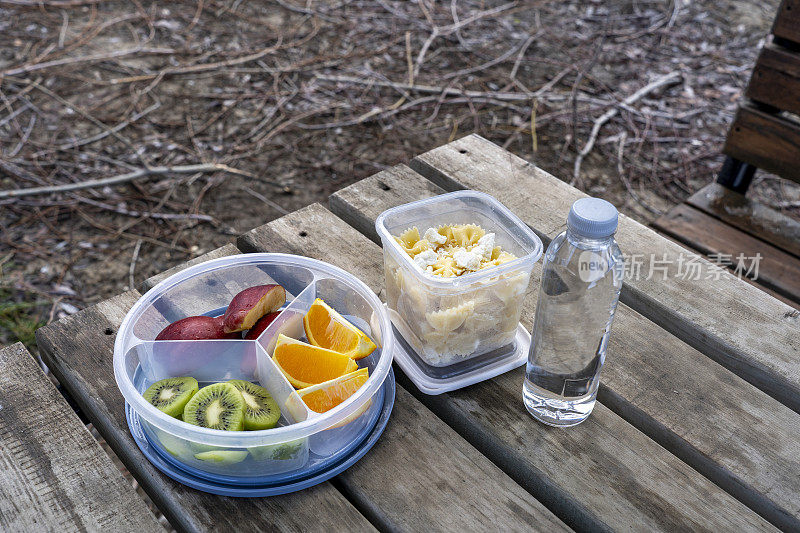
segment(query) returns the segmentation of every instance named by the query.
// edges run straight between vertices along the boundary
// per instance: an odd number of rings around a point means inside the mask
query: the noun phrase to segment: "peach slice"
[[[269,313],[260,318],[247,333],[244,338],[250,340],[254,340],[258,338],[276,318],[280,315],[280,311]]]
[[[232,299],[223,317],[223,324],[226,332],[237,332],[252,328],[258,320],[267,314],[278,310],[286,302],[286,292],[282,286],[274,284],[251,287],[240,292]]]
[[[191,316],[172,323],[165,327],[155,338],[156,341],[169,340],[199,340],[222,339],[229,339],[240,338],[234,333],[229,333],[224,330],[222,317],[195,316]]]

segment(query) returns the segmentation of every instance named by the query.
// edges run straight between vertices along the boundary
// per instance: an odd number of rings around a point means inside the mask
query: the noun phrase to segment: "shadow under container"
[[[376,228],[383,244],[387,304],[403,338],[415,353],[416,364],[428,375],[439,377],[462,373],[505,357],[516,350],[515,341],[523,300],[526,294],[533,266],[542,254],[542,242],[534,232],[501,203],[487,194],[468,190],[445,194],[392,208],[381,214],[376,221]],[[420,268],[395,240],[404,230],[416,226],[421,234],[427,229],[455,224],[474,224],[495,235],[495,245],[517,257],[513,260],[494,267],[455,277],[442,277],[427,273]]]
[[[221,483],[268,483],[288,474],[309,475],[322,470],[342,459],[358,446],[376,425],[383,401],[383,384],[391,367],[394,338],[386,309],[371,289],[349,273],[324,262],[287,254],[245,254],[221,258],[190,267],[153,287],[128,312],[117,335],[114,351],[114,368],[117,385],[139,421],[148,441],[167,462],[193,475]],[[347,401],[324,413],[311,412],[271,358],[278,334],[305,340],[302,319],[315,299],[320,297],[365,333],[379,346],[371,355],[358,361],[359,368],[369,368],[369,379]],[[191,425],[159,411],[142,397],[142,392],[159,379],[191,375],[202,385],[236,379],[255,382],[266,388],[281,408],[281,416],[276,428],[257,431],[221,431]],[[256,340],[152,341],[167,324],[190,315],[222,316],[234,295],[250,286],[278,283],[287,291],[287,300],[279,315]]]

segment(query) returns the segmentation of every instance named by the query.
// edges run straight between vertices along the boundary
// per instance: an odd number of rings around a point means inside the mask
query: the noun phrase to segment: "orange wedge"
[[[298,393],[309,409],[318,413],[323,413],[335,407],[343,402],[355,393],[368,379],[369,373],[368,368],[362,368],[335,379],[299,390]]]
[[[355,360],[361,359],[369,355],[375,350],[376,346],[368,336],[344,318],[321,299],[317,298],[303,319],[304,327],[307,338],[312,345],[321,347],[341,353]]]
[[[340,353],[313,345],[279,334],[273,354],[273,360],[294,387],[303,388],[328,381],[342,376],[359,369],[354,360]]]

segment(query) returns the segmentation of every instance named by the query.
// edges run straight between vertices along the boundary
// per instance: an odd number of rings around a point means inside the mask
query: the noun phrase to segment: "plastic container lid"
[[[607,201],[599,198],[587,197],[575,201],[570,210],[567,220],[568,227],[577,234],[590,238],[598,238],[607,237],[615,233],[618,223],[618,212],[614,205]]]

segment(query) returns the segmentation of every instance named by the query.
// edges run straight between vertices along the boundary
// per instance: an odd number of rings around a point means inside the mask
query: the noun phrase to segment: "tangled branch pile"
[[[467,133],[477,132],[593,194],[608,198],[641,217],[652,217],[711,179],[720,162],[719,151],[737,99],[778,2],[755,8],[740,2],[627,0],[616,2],[449,0],[358,0],[249,2],[226,0],[100,2],[96,0],[0,0],[0,191],[0,269],[0,288],[12,300],[41,301],[44,321],[116,293],[177,262],[231,240],[230,236],[328,195],[337,188]],[[785,209],[797,208],[797,192],[779,189],[767,176],[763,195]]]

